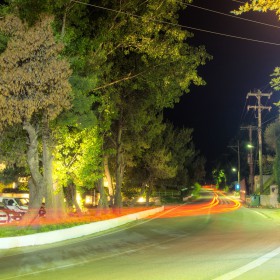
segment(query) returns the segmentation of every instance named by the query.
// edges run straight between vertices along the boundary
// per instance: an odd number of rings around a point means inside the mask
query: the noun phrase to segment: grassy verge
[[[178,204],[182,203],[182,197],[178,196],[162,196],[161,199],[161,203],[165,205],[168,204]]]

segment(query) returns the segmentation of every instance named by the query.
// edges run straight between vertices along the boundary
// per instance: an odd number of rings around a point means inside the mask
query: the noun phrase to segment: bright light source
[[[86,205],[91,204],[93,204],[93,196],[87,195],[86,195],[85,199],[85,203]]]
[[[141,203],[145,202],[145,198],[143,197],[139,197],[137,201],[137,202]]]
[[[235,172],[238,170],[236,168],[232,168],[232,171]]]
[[[251,149],[255,147],[251,144],[247,144],[247,148]]]
[[[81,205],[82,203],[82,197],[80,193],[78,192],[77,191],[76,199],[78,204]]]
[[[240,186],[241,185],[237,184],[235,186],[235,191],[240,191]]]
[[[104,187],[108,187],[109,184],[106,178],[104,178]]]

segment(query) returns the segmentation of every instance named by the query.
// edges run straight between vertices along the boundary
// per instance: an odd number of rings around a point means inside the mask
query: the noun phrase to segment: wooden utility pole
[[[248,130],[249,132],[249,139],[250,147],[248,147],[249,149],[248,161],[249,169],[249,193],[252,194],[254,189],[254,169],[253,152],[252,138],[252,134],[253,130],[255,130],[258,128],[255,126],[250,125],[246,127],[241,127],[241,130]]]
[[[237,142],[237,146],[228,146],[228,147],[233,149],[236,153],[237,151],[238,161],[237,173],[238,177],[238,184],[240,188],[240,168],[241,170],[240,165],[240,150],[239,139]]]
[[[259,169],[260,189],[260,193],[264,192],[263,191],[263,176],[262,157],[262,123],[261,114],[262,110],[271,110],[271,106],[263,106],[261,103],[261,99],[262,97],[266,97],[271,98],[269,97],[273,94],[271,93],[262,93],[259,89],[258,91],[254,93],[250,92],[247,95],[247,99],[251,96],[256,97],[258,102],[258,105],[252,106],[248,105],[247,110],[253,109],[256,111],[258,111],[258,141],[259,147],[258,151],[259,155]]]

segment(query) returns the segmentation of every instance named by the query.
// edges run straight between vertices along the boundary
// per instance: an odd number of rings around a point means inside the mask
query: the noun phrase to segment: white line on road
[[[253,210],[253,212],[263,217],[264,218],[268,219],[269,217],[260,212]]]
[[[251,262],[246,265],[239,268],[230,272],[220,276],[212,280],[230,280],[235,278],[257,267],[268,261],[279,254],[280,252],[280,247],[278,247],[278,248],[270,252]]]

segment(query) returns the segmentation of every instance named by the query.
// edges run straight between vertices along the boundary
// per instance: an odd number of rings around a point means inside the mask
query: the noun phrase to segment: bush
[[[201,189],[201,185],[199,183],[195,183],[193,187],[192,195],[195,197],[199,196],[200,191]]]

